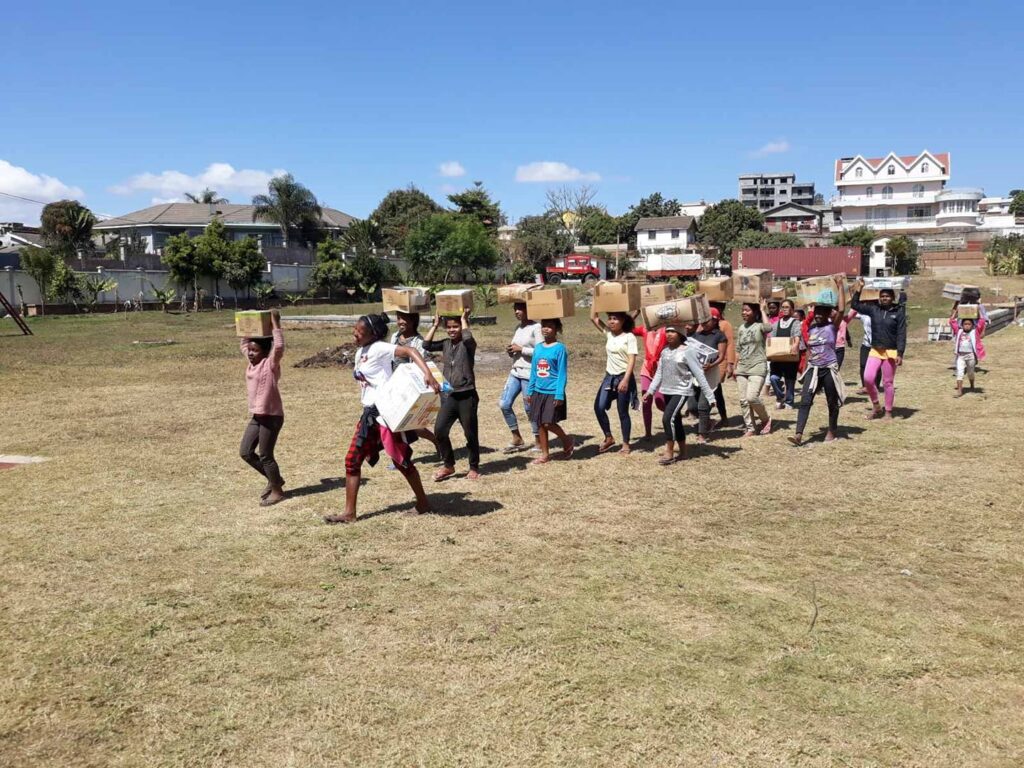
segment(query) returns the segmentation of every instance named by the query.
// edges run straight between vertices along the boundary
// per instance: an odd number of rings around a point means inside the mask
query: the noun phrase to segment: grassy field
[[[661,469],[651,444],[626,457],[597,455],[592,399],[603,366],[602,339],[579,316],[566,328],[571,357],[568,425],[583,447],[574,461],[527,469],[530,456],[501,454],[508,436],[496,404],[506,372],[510,315],[501,307],[498,328],[480,328],[483,480],[428,484],[437,514],[407,517],[413,499],[400,476],[379,466],[366,472],[357,525],[326,527],[319,518],[342,507],[342,461],[359,409],[350,370],[294,369],[290,364],[349,338],[327,330],[290,331],[282,387],[287,416],[277,455],[293,497],[273,508],[256,506],[262,482],[236,455],[246,414],[243,367],[227,311],[196,316],[137,315],[45,319],[24,339],[0,325],[0,452],[51,456],[48,463],[0,471],[0,766],[617,765],[621,766],[1017,766],[1024,763],[1024,498],[1020,404],[1024,398],[1024,330],[1014,327],[992,335],[980,392],[954,401],[949,344],[926,344],[923,318],[945,311],[936,281],[919,280],[911,293],[913,340],[897,382],[899,419],[891,425],[864,422],[864,400],[852,396],[841,414],[841,440],[829,447],[817,441],[826,414],[822,397],[812,413],[807,448],[791,448],[792,411],[774,435],[742,442],[735,426],[683,464]],[[437,466],[420,442],[416,455],[425,475]],[[730,409],[737,412],[735,389],[727,384]],[[173,339],[166,347],[132,343]]]

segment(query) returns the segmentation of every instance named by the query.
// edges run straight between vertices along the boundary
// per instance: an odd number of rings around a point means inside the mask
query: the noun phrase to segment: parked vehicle
[[[587,283],[607,278],[606,261],[587,254],[572,253],[562,257],[557,257],[552,265],[547,267],[545,277],[548,284],[557,285],[564,280],[572,280]]]
[[[680,254],[663,254],[651,253],[643,255],[636,267],[637,271],[645,275],[649,281],[666,280],[670,278],[686,278],[697,279],[702,273],[702,256],[694,251]]]
[[[802,278],[842,273],[853,279],[863,273],[863,257],[860,247],[818,247],[763,249],[737,249],[732,252],[732,269],[769,269],[779,278]]]

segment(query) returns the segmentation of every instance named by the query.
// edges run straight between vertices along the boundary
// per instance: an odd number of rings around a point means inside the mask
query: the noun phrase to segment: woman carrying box
[[[664,410],[664,397],[656,393],[652,399],[645,396],[650,390],[658,366],[661,353],[666,343],[666,332],[664,328],[648,329],[642,325],[634,328],[632,332],[636,336],[643,339],[644,351],[644,360],[641,368],[640,381],[640,390],[642,397],[642,412],[645,431],[643,439],[648,440],[652,438],[653,406],[657,405],[659,409]]]
[[[770,364],[770,373],[769,380],[777,401],[776,409],[793,408],[794,404],[796,384],[799,362],[773,361]],[[792,300],[786,298],[780,305],[780,311],[778,317],[773,326],[771,335],[775,338],[786,338],[799,337],[801,333],[801,326],[795,315],[795,306]]]
[[[836,357],[836,340],[839,326],[843,316],[828,305],[813,306],[810,324],[807,329],[807,364],[802,376],[803,389],[799,406],[795,435],[787,439],[795,446],[802,445],[804,431],[816,393],[824,389],[828,407],[828,430],[824,442],[831,442],[836,439],[839,411],[845,399],[845,392]]]
[[[634,369],[638,351],[637,339],[632,332],[634,321],[632,316],[624,312],[612,312],[607,314],[607,322],[601,320],[596,311],[592,308],[591,321],[606,337],[606,372],[594,401],[594,411],[605,438],[597,451],[604,454],[615,445],[607,412],[612,404],[616,402],[623,439],[619,454],[626,455],[630,454],[630,438],[631,426],[630,407],[638,408],[638,400]]]
[[[519,324],[506,351],[512,360],[512,366],[499,402],[500,409],[512,435],[512,440],[505,450],[506,454],[521,450],[525,445],[513,407],[517,397],[526,390],[530,377],[532,358],[535,348],[543,342],[541,325],[529,319],[525,302],[514,302],[514,313]],[[530,422],[535,444],[538,436],[538,426],[532,418],[529,404],[524,396],[523,404],[527,418]]]
[[[279,310],[271,311],[272,327],[272,338],[242,338],[241,351],[248,361],[246,376],[247,397],[250,419],[243,434],[240,449],[241,458],[267,479],[267,484],[260,496],[260,506],[270,506],[284,500],[283,481],[274,453],[276,443],[284,422],[283,405],[278,384],[281,373],[280,363],[284,352],[284,341],[280,321]]]
[[[872,345],[868,358],[863,379],[864,386],[873,404],[868,419],[880,418],[891,422],[895,393],[894,381],[897,368],[902,366],[906,344],[907,322],[904,304],[897,304],[895,291],[890,288],[880,289],[878,304],[859,301],[864,282],[862,278],[856,283],[851,306],[859,314],[870,317]],[[875,379],[879,370],[881,370],[885,396],[884,412],[879,404],[879,394]]]
[[[766,303],[762,298],[760,304],[744,303],[741,310],[743,322],[736,333],[736,346],[738,359],[733,376],[737,381],[743,420],[745,427],[744,437],[751,437],[757,434],[766,435],[771,431],[772,421],[761,399],[761,392],[765,383],[766,353],[766,340],[772,330],[772,325],[763,320],[768,309]]]
[[[345,458],[346,480],[345,514],[324,516],[324,521],[330,524],[355,522],[362,463],[367,460],[374,467],[382,450],[390,457],[415,494],[417,513],[427,513],[430,509],[419,474],[412,462],[411,450],[400,434],[393,434],[380,419],[376,404],[379,388],[392,376],[394,359],[407,359],[412,361],[422,373],[425,384],[438,393],[440,388],[419,352],[414,347],[402,347],[383,341],[387,334],[387,314],[375,314],[360,317],[353,330],[353,340],[358,347],[353,374],[361,389],[360,397],[363,410]]]

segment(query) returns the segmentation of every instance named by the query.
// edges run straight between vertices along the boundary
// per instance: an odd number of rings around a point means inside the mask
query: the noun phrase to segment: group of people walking
[[[696,443],[706,443],[728,418],[722,384],[730,378],[736,381],[745,438],[771,434],[774,425],[765,395],[774,394],[776,410],[797,409],[795,433],[787,440],[800,446],[817,393],[824,391],[829,415],[825,442],[835,441],[845,390],[840,370],[844,360],[848,325],[858,319],[865,327],[861,358],[863,390],[872,403],[867,418],[892,419],[896,370],[903,364],[908,326],[905,309],[893,290],[881,290],[878,301],[861,301],[862,280],[855,285],[849,311],[810,305],[799,311],[791,301],[744,303],[738,328],[723,318],[723,305],[713,305],[708,320],[648,328],[635,326],[636,313],[611,312],[603,318],[591,311],[591,324],[605,336],[605,368],[592,405],[602,436],[597,453],[632,451],[633,412],[641,408],[645,439],[651,439],[654,407],[661,409],[665,443],[657,462],[665,467],[686,458],[685,416],[696,417]],[[429,512],[429,501],[412,458],[412,444],[421,438],[434,444],[443,464],[432,477],[436,483],[455,475],[455,456],[450,431],[457,422],[465,435],[471,481],[480,478],[479,401],[475,377],[476,343],[467,311],[460,317],[435,317],[425,336],[419,334],[419,315],[397,312],[397,330],[389,338],[387,314],[361,316],[352,332],[357,351],[352,374],[359,387],[362,411],[345,457],[346,489],[344,512],[324,518],[329,523],[354,522],[363,463],[376,464],[383,452],[414,492],[416,512]],[[506,351],[512,363],[498,404],[511,437],[505,452],[534,451],[533,466],[572,458],[576,446],[562,425],[567,417],[568,350],[560,340],[561,320],[531,321],[524,302],[513,305],[517,324]],[[284,484],[273,451],[285,418],[278,383],[284,343],[277,312],[273,312],[273,337],[243,340],[250,416],[241,445],[241,457],[267,479],[260,505],[274,505],[285,498]],[[381,387],[400,365],[415,364],[428,387],[442,392],[426,361],[439,353],[446,386],[433,430],[393,433],[378,415],[377,398]],[[983,321],[958,323],[954,314],[959,392],[965,374],[973,387],[974,364],[982,354]],[[796,338],[799,359],[793,362],[769,361],[765,348],[772,337]],[[514,405],[520,397],[533,442],[524,437]],[[608,414],[615,405],[622,440],[615,439]],[[638,382],[635,372],[642,342],[643,358]],[[558,441],[553,455],[551,437]]]

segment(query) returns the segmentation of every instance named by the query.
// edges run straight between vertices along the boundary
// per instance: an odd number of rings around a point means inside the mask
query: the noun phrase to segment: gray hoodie
[[[540,322],[532,322],[524,327],[520,326],[516,328],[511,343],[522,347],[522,352],[514,354],[512,358],[513,362],[511,372],[513,376],[519,379],[526,380],[530,378],[532,359],[534,348],[544,342]]]
[[[704,393],[709,403],[714,401],[714,390],[710,385],[697,350],[684,342],[674,350],[666,346],[662,352],[656,373],[648,391],[659,392],[666,396],[691,394],[695,383]]]

